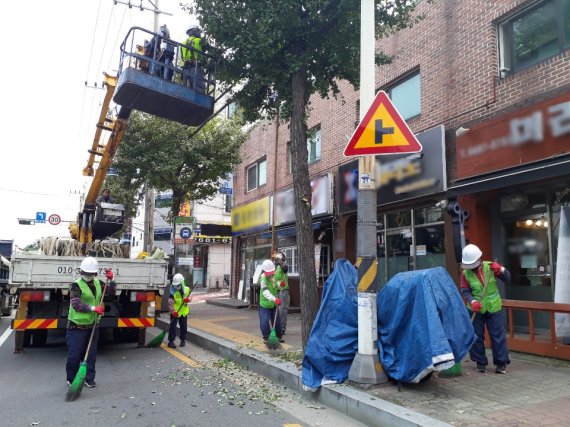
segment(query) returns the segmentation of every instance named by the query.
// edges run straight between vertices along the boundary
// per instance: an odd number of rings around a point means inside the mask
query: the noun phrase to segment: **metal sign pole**
[[[374,174],[375,155],[359,156],[359,181],[357,219],[357,255],[358,277],[358,350],[349,372],[349,380],[360,383],[377,384],[388,381],[378,358],[377,341],[378,336],[377,327],[377,296],[378,288],[377,283],[376,232],[377,198]],[[361,44],[360,99],[360,117],[362,121],[375,96],[375,35],[374,0],[361,0]]]

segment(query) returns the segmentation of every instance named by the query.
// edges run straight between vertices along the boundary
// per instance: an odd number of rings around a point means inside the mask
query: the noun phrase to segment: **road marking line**
[[[200,367],[200,364],[189,357],[171,348],[167,347],[167,345],[163,344],[161,344],[161,348],[163,349],[180,360],[192,367],[196,368]]]
[[[189,327],[197,329],[226,339],[234,342],[242,346],[253,346],[257,350],[264,351],[266,348],[261,336],[251,334],[226,327],[213,322],[214,321],[209,321],[197,319],[190,319],[189,323]],[[285,350],[289,350],[291,346],[284,343],[280,346]]]
[[[11,327],[8,327],[6,331],[0,337],[0,347],[6,341],[13,330]]]

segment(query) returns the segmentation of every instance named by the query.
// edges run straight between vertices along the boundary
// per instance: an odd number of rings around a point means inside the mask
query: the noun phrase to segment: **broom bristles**
[[[270,349],[275,349],[279,348],[280,344],[278,337],[277,337],[275,329],[272,329],[272,330],[267,340],[267,347]]]
[[[65,400],[68,401],[72,401],[76,399],[80,394],[84,385],[87,371],[87,366],[85,362],[82,362],[74,379],[72,383],[67,392]]]
[[[167,331],[165,330],[166,331],[162,331],[159,335],[149,342],[146,346],[148,348],[152,348],[159,347],[162,343],[166,334]]]

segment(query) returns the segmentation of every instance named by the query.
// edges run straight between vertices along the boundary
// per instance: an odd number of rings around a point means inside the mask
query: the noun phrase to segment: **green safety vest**
[[[81,278],[73,282],[79,285],[81,291],[81,295],[80,299],[82,303],[92,306],[97,306],[101,300],[101,292],[102,294],[101,284],[98,279],[94,279],[94,282],[96,290],[96,295],[93,294],[87,283]],[[68,316],[68,319],[78,325],[91,325],[95,323],[97,314],[91,311],[87,312],[76,312],[70,304]]]
[[[174,303],[174,310],[177,311],[180,317],[186,317],[189,313],[189,308],[187,304],[183,302],[183,299],[189,296],[190,292],[190,288],[186,286],[183,281],[181,284],[182,288],[182,292],[183,296],[181,295],[180,290],[176,290],[173,295]]]
[[[198,37],[191,36],[184,42],[181,48],[181,58],[183,62],[190,61],[201,60],[203,56],[199,53],[202,52],[202,44],[201,46],[202,38]],[[194,50],[187,48],[191,46]]]
[[[289,289],[288,282],[288,277],[286,273],[285,273],[280,265],[277,265],[274,277],[275,277],[275,282],[278,288],[278,290],[287,290]],[[285,287],[281,287],[280,284],[283,280],[285,283]]]
[[[487,261],[483,261],[483,278],[489,277],[489,281],[483,298],[483,285],[478,278],[475,272],[471,270],[465,270],[464,274],[470,286],[474,299],[480,302],[482,306],[480,313],[486,313],[484,312],[494,313],[500,311],[502,307],[501,298],[498,290],[494,273],[491,271],[490,266],[491,262]],[[471,309],[471,305],[469,301],[468,308]]]
[[[277,286],[274,278],[275,274],[271,279],[266,276],[263,273],[260,280],[261,284],[266,283],[267,288],[273,296],[277,297]],[[260,306],[264,308],[271,309],[275,307],[275,302],[270,300],[265,297],[263,293],[263,289],[261,289],[260,294],[260,303],[259,301]]]

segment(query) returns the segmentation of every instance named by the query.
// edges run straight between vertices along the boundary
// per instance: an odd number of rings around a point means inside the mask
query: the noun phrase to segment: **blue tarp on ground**
[[[315,319],[305,351],[302,370],[302,377],[303,385],[312,389],[320,387],[322,383],[332,382],[341,383],[347,379],[349,370],[358,348],[357,283],[357,272],[354,266],[346,259],[340,259],[335,263],[335,267],[324,286],[320,309]]]
[[[380,361],[387,375],[402,382],[418,382],[431,372],[447,369],[460,362],[473,343],[475,336],[467,311],[455,284],[445,269],[438,267],[431,269],[399,273],[390,280],[378,294],[378,320]]]
[[[446,369],[462,359],[468,351],[475,337],[468,314],[454,282],[442,267],[432,269],[401,273],[392,278],[378,294],[379,357],[386,373],[394,379],[405,382],[417,382],[434,370]],[[321,385],[330,382],[341,383],[346,380],[355,355],[358,349],[357,271],[347,259],[341,259],[336,262],[334,271],[325,284],[320,309],[315,320],[305,351],[302,373],[303,386],[315,390]]]

